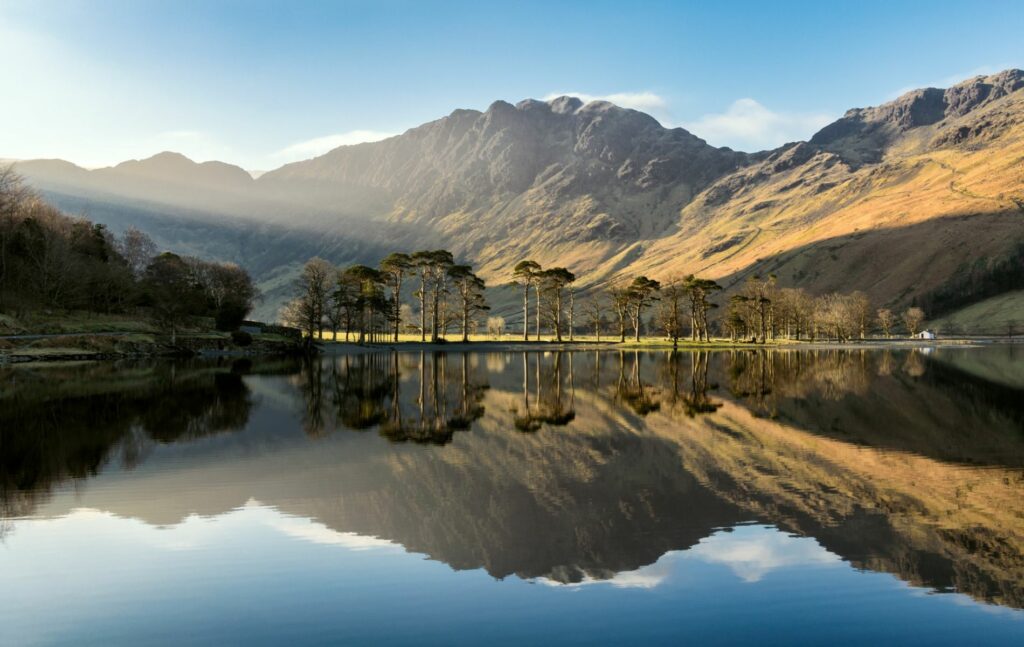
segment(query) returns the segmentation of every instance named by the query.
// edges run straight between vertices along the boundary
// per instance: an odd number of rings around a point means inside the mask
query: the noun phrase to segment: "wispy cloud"
[[[599,95],[577,92],[557,92],[546,95],[543,100],[548,101],[563,96],[570,96],[579,98],[585,103],[596,101],[608,101],[621,107],[634,109],[654,114],[666,111],[669,103],[657,93],[646,92],[628,92]]]
[[[713,145],[730,147],[738,150],[753,151],[774,148],[788,142],[807,139],[818,130],[832,121],[834,117],[821,113],[802,113],[773,111],[752,98],[743,98],[733,102],[724,112],[706,114],[693,121],[685,122],[680,125]]]
[[[351,145],[382,140],[393,136],[397,133],[368,130],[354,130],[346,132],[328,135],[294,143],[272,154],[271,158],[280,163],[285,163],[307,159],[323,154],[340,146]]]

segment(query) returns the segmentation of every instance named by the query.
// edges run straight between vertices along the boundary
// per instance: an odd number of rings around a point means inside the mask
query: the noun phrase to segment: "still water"
[[[895,351],[386,353],[327,357],[312,363],[238,360],[0,368],[0,645],[42,644],[637,643],[917,643],[1022,644],[1024,634],[1024,346]]]

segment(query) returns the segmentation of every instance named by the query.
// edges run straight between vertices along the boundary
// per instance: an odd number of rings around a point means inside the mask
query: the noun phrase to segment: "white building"
[[[925,330],[918,333],[913,337],[916,339],[920,339],[929,340],[936,339],[936,334],[929,330]]]

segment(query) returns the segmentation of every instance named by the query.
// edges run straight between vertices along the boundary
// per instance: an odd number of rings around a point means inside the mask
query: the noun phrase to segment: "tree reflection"
[[[669,389],[668,405],[671,412],[680,413],[689,418],[714,413],[722,406],[722,402],[714,402],[707,393],[718,385],[709,383],[708,374],[710,353],[701,351],[688,353],[671,352],[667,358]],[[688,388],[679,377],[684,373],[683,366],[684,362],[689,364],[689,373]]]
[[[626,378],[625,361],[626,353],[620,351],[618,359],[619,368],[616,395],[617,400],[625,404],[638,415],[645,416],[652,412],[659,410],[660,404],[649,390],[645,389],[644,382],[641,376],[641,358],[645,355],[635,350],[631,355],[631,367],[628,378]]]
[[[468,354],[453,356],[445,353],[424,351],[415,356],[416,360],[410,371],[403,371],[399,353],[372,353],[342,356],[323,362],[316,359],[308,361],[296,383],[302,396],[303,425],[308,435],[318,436],[337,428],[355,430],[378,429],[381,435],[395,442],[411,442],[443,445],[451,441],[455,432],[468,430],[484,413],[483,396],[488,386],[484,373],[477,365],[477,358]]]
[[[0,409],[0,515],[7,517],[28,514],[58,483],[95,476],[106,465],[117,458],[125,469],[131,469],[143,460],[154,443],[163,444],[196,440],[215,434],[236,431],[246,426],[254,402],[243,379],[244,365],[209,364],[158,364],[147,367],[76,366],[40,374],[21,368],[0,372],[6,386]],[[53,387],[54,380],[65,380],[66,388],[56,392]]]
[[[522,353],[522,408],[516,407],[513,411],[513,423],[516,429],[522,432],[535,432],[545,424],[552,426],[566,426],[576,418],[575,403],[575,387],[573,353],[558,351],[550,353]],[[532,373],[534,394],[531,402],[530,379]]]

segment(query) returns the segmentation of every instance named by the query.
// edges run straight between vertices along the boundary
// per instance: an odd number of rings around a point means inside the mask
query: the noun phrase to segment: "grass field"
[[[0,315],[0,335],[35,334],[85,334],[102,332],[147,333],[157,332],[153,324],[143,319],[123,314],[112,315],[84,312],[55,312],[48,313],[34,313],[18,318],[8,315]]]
[[[929,327],[942,331],[963,334],[979,334],[1001,336],[1007,335],[1010,328],[1015,329],[1015,335],[1019,336],[1024,335],[1024,289],[1003,294],[974,304],[930,323]]]

